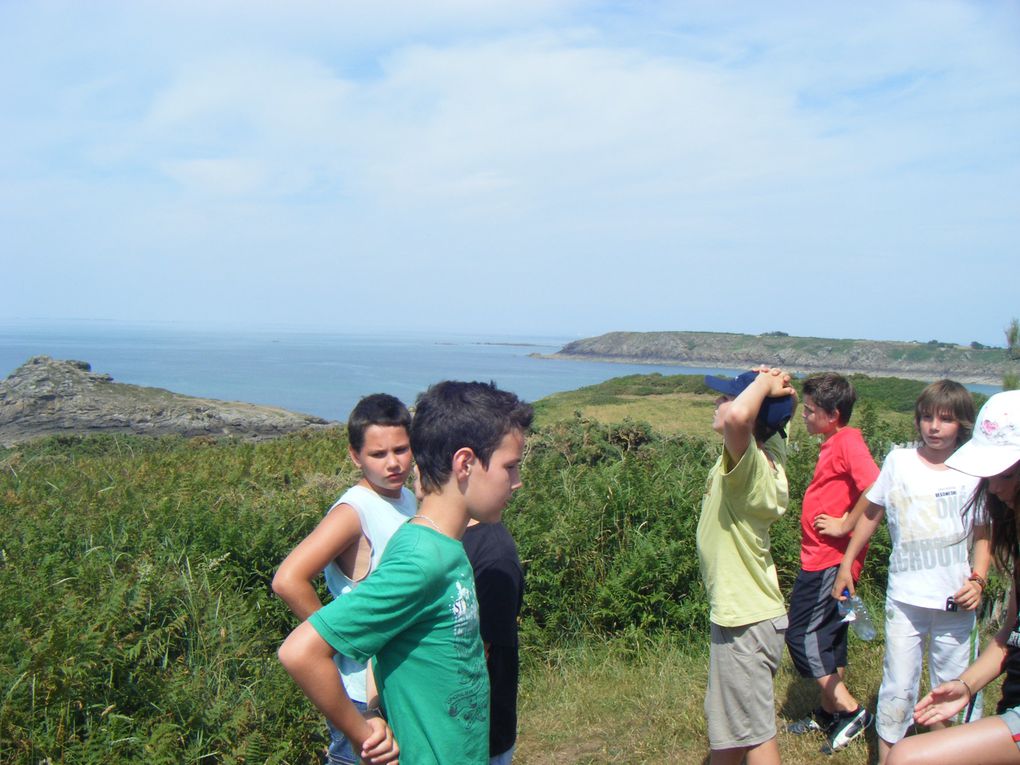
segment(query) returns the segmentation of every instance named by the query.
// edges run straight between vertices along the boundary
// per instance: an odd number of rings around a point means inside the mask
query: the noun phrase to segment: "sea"
[[[96,321],[0,321],[0,378],[4,378],[34,355],[88,362],[94,372],[110,374],[116,382],[162,388],[181,394],[279,407],[342,422],[362,396],[385,391],[409,404],[432,383],[445,379],[493,381],[529,401],[632,374],[739,374],[739,370],[538,358],[559,351],[573,337],[428,334],[347,334],[289,330],[205,329],[168,324],[131,324]]]

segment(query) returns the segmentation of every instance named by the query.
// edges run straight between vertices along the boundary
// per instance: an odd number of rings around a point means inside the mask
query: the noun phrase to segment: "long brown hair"
[[[986,510],[991,526],[991,551],[997,565],[1005,572],[1012,573],[1012,566],[1017,564],[1018,546],[1018,531],[1016,511],[989,491],[989,478],[982,478],[967,505],[967,510],[983,506]],[[1013,501],[1014,507],[1020,509],[1020,485],[1018,485],[1017,493]],[[1011,466],[1007,470],[1020,469],[1020,462]]]

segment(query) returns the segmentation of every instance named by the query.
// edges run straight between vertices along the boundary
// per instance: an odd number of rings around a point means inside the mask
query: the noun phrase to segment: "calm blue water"
[[[137,326],[103,322],[55,323],[0,322],[0,379],[37,354],[90,362],[94,371],[110,374],[117,382],[164,388],[182,394],[276,406],[333,420],[344,420],[360,397],[373,392],[389,392],[409,404],[431,383],[444,379],[491,380],[529,401],[633,373],[735,374],[740,371],[540,359],[530,358],[529,353],[553,353],[575,337],[438,336],[434,335],[371,336],[281,331],[205,331],[157,325]]]

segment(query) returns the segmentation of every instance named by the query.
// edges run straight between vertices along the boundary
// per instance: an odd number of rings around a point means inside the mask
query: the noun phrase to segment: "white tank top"
[[[358,514],[363,533],[371,548],[369,567],[366,577],[377,567],[389,540],[395,531],[417,512],[417,503],[412,492],[403,487],[399,500],[385,497],[363,486],[357,485],[346,491],[328,512],[342,504],[350,505]],[[348,694],[353,701],[367,702],[366,679],[366,665],[337,653],[335,659]],[[323,571],[327,587],[335,599],[357,586],[358,582],[348,578],[334,560],[329,563]]]

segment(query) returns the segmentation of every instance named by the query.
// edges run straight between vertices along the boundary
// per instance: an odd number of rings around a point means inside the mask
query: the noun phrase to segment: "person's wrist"
[[[958,682],[963,685],[967,692],[968,696],[968,701],[974,698],[974,694],[972,689],[970,685],[966,681],[959,677],[955,678],[953,682]]]

